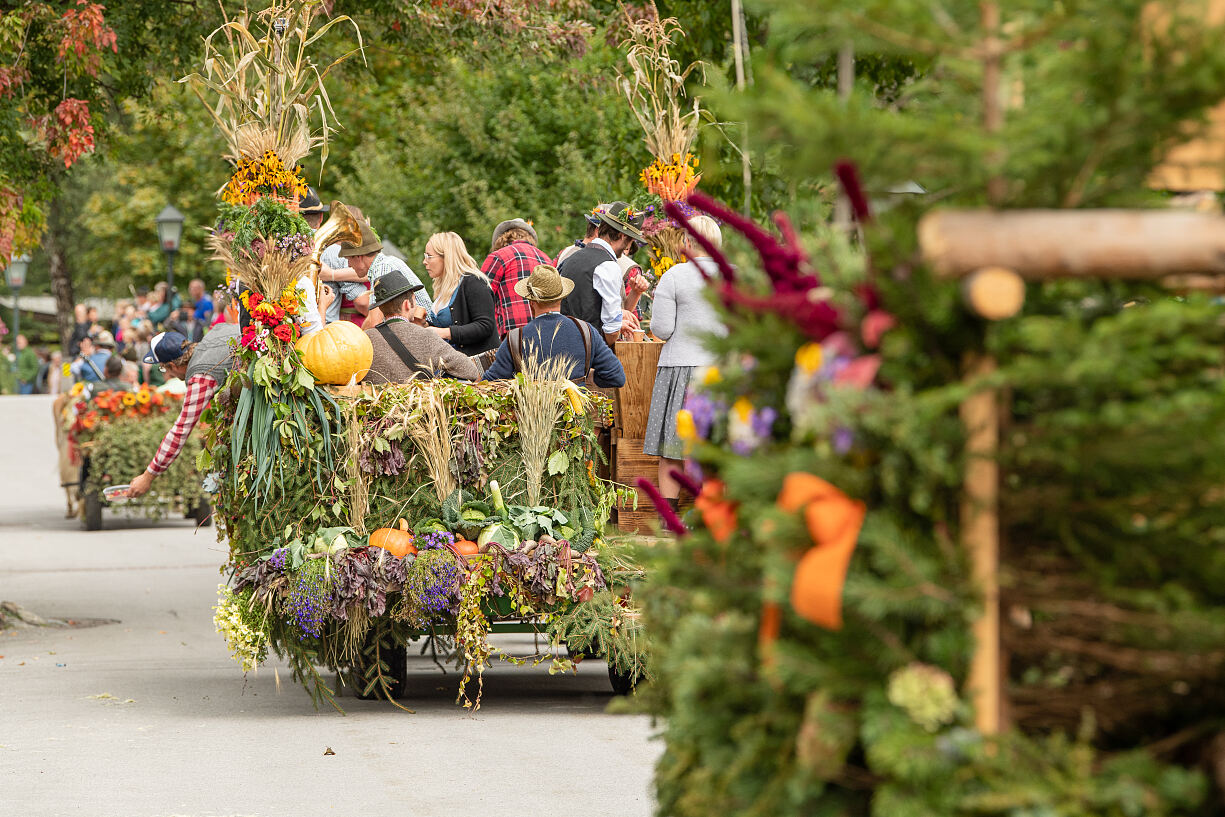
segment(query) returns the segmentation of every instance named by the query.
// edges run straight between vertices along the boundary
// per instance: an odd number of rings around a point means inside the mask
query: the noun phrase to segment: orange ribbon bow
[[[785,511],[793,513],[803,509],[808,531],[814,546],[804,553],[795,570],[791,590],[791,604],[798,614],[813,623],[831,630],[842,629],[841,605],[842,593],[849,562],[866,514],[866,507],[863,502],[851,499],[827,481],[808,473],[794,472],[786,476],[776,504]]]

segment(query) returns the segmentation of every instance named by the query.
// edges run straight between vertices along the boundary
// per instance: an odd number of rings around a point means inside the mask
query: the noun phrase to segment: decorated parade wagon
[[[79,494],[79,514],[86,530],[99,530],[102,526],[102,510],[110,506],[129,514],[157,519],[173,514],[193,519],[200,525],[210,522],[211,508],[195,467],[195,454],[200,448],[198,436],[192,435],[185,444],[184,453],[157,482],[155,489],[138,500],[111,498],[107,488],[125,484],[144,471],[179,411],[183,396],[173,390],[144,387],[134,390],[111,389],[102,384],[78,384],[63,402],[59,418],[62,432],[65,488]]]

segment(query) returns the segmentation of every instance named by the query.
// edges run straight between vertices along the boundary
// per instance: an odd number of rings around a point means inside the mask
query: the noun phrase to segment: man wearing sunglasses
[[[182,334],[173,331],[160,333],[151,339],[149,351],[143,362],[155,365],[170,378],[182,378],[187,388],[178,418],[167,433],[146,470],[132,480],[127,496],[133,498],[147,494],[154,478],[167,470],[180,453],[184,444],[217,390],[237,363],[232,353],[241,334],[238,324],[225,323],[214,326],[199,343],[189,343]]]

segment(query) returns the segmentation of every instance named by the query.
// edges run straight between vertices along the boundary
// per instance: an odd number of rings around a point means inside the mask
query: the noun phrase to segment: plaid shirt
[[[495,299],[495,318],[499,336],[504,337],[511,329],[527,325],[532,319],[528,302],[513,291],[515,284],[528,276],[535,267],[542,264],[548,265],[552,263],[550,258],[535,246],[525,241],[517,241],[488,255],[481,269],[490,280]]]
[[[165,436],[147,470],[153,474],[158,475],[166,471],[178,456],[183,446],[218,387],[218,383],[214,378],[203,375],[195,375],[189,379],[181,410],[173,426]]]

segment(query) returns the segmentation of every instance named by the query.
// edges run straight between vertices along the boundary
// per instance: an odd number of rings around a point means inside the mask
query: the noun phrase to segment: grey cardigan
[[[717,265],[711,258],[700,258],[693,261],[677,264],[666,271],[660,279],[653,296],[650,330],[653,335],[665,341],[658,363],[660,367],[708,366],[715,362],[714,356],[703,347],[703,340],[706,335],[726,336],[727,330],[719,319],[714,307],[707,299],[707,283],[702,274],[702,269],[715,278],[719,275]]]

